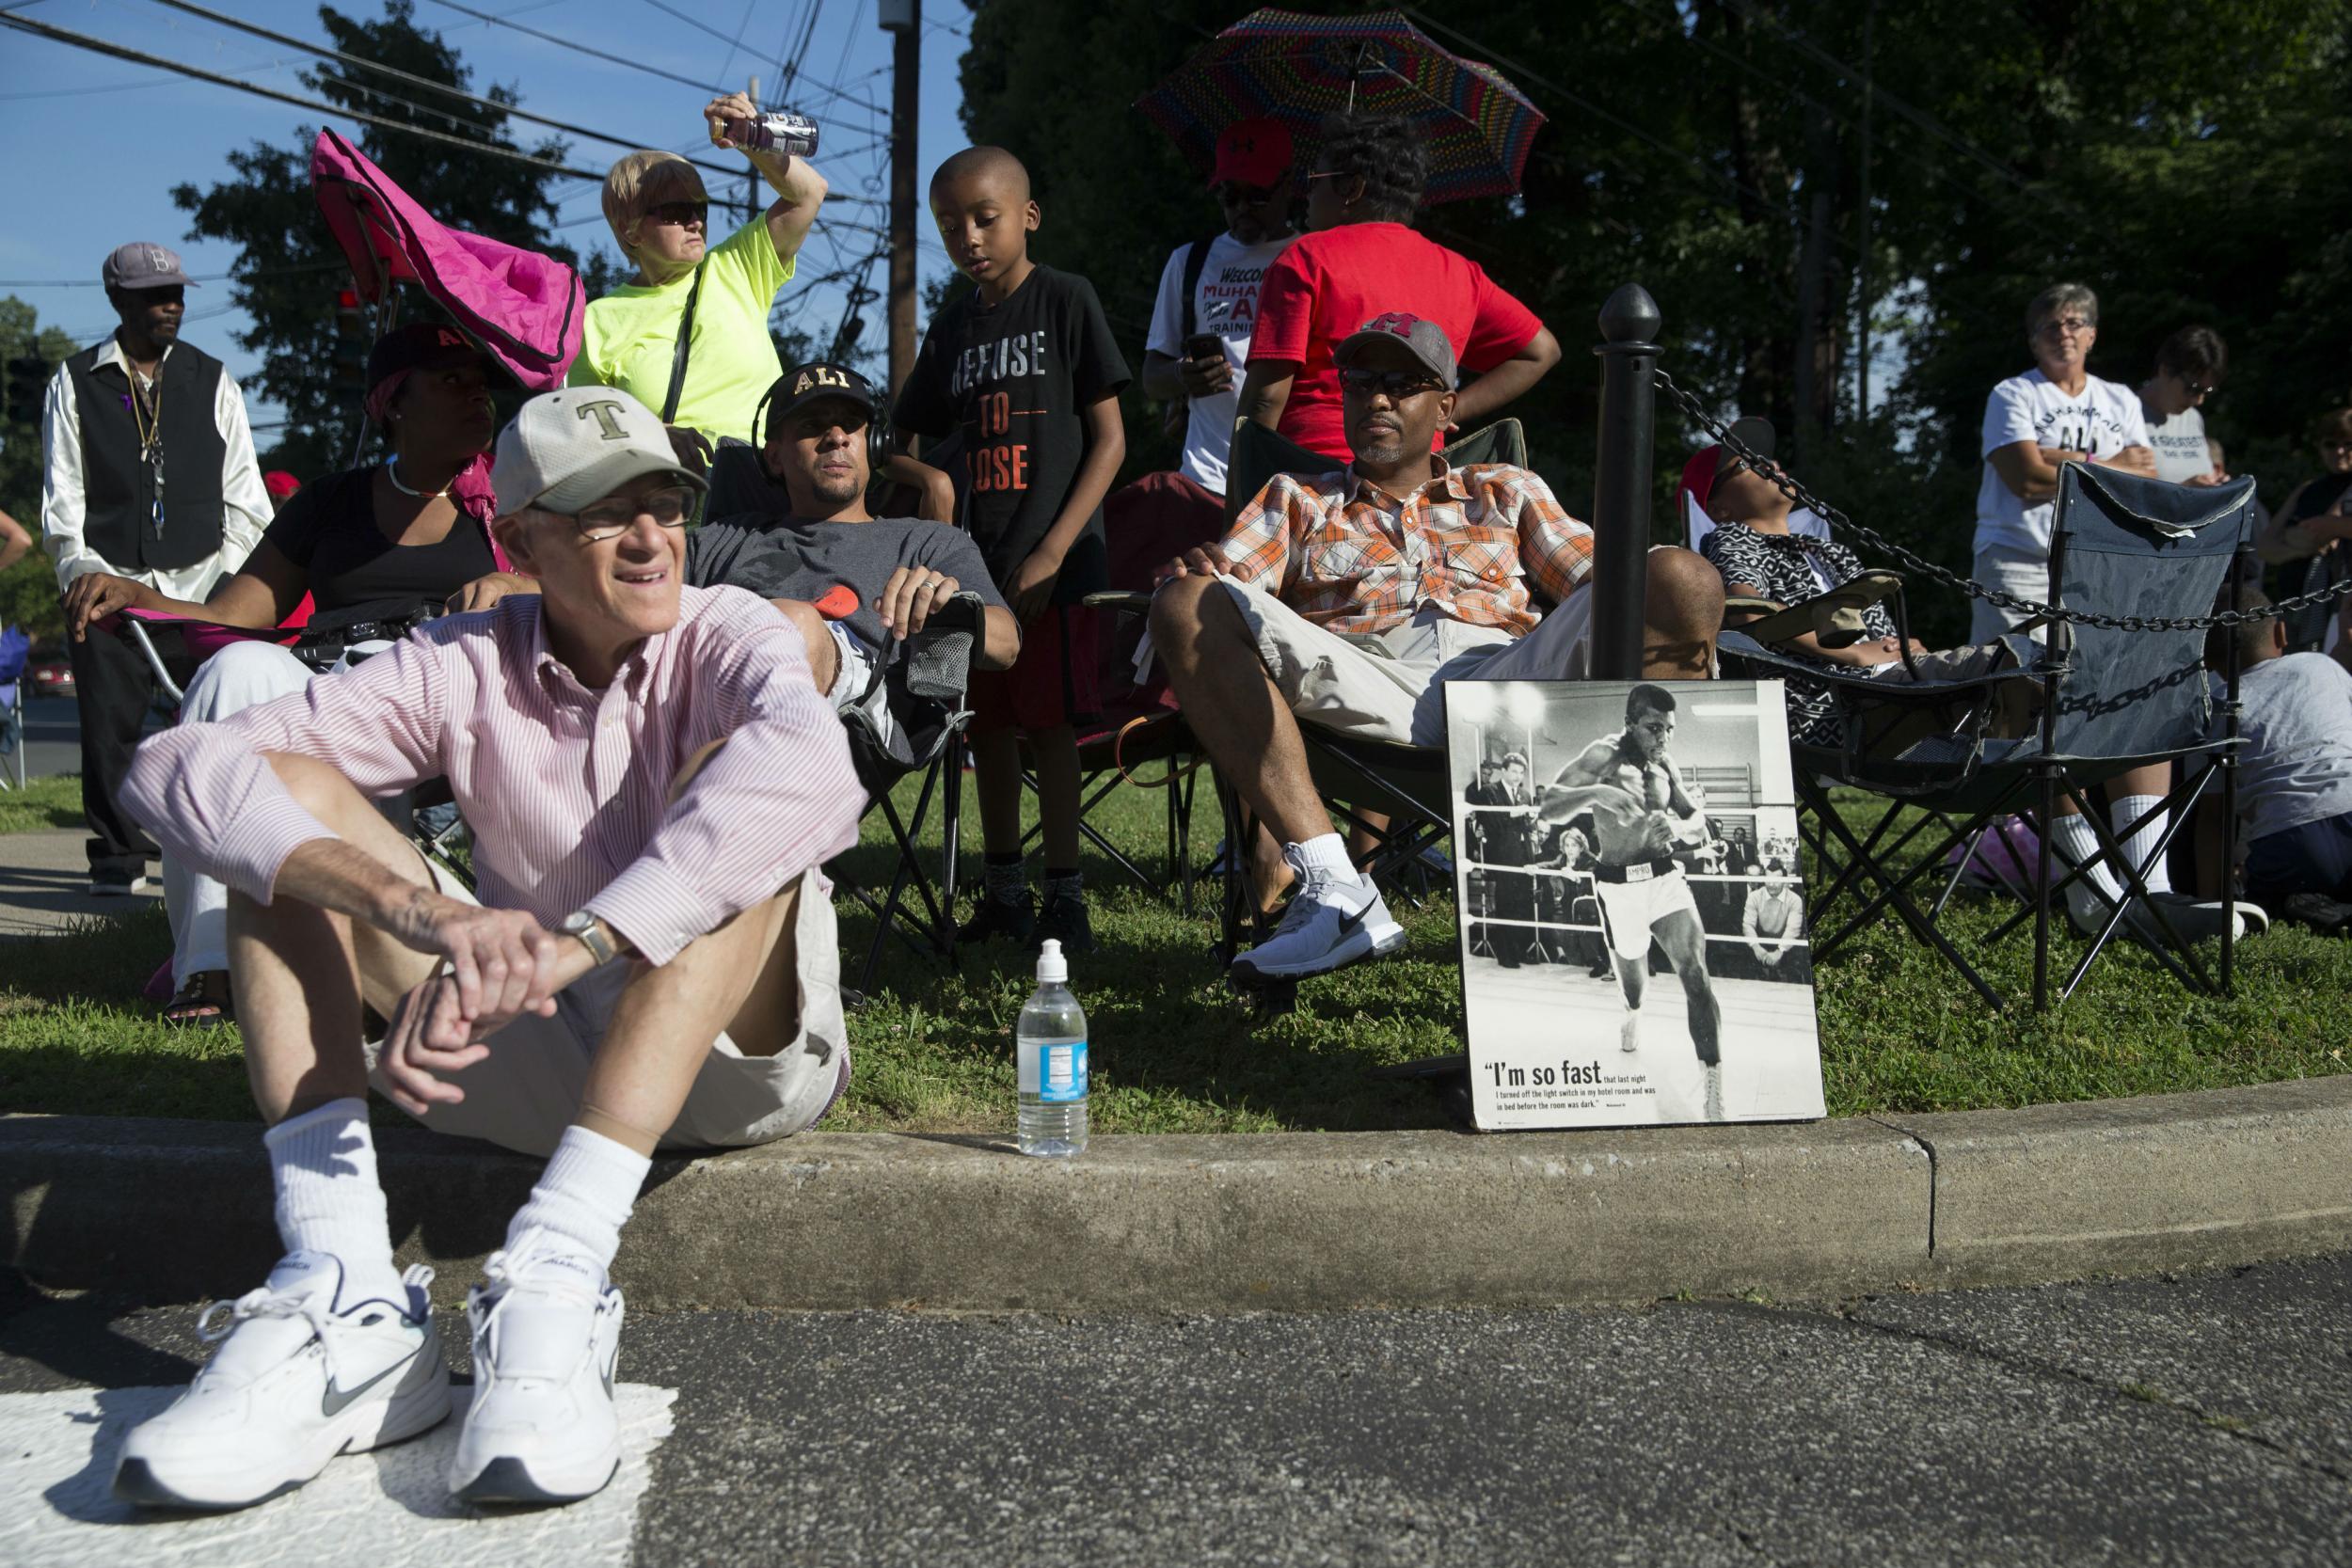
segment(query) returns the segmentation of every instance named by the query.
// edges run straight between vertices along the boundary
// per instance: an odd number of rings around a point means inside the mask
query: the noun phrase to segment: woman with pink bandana
[[[122,609],[143,610],[253,631],[285,626],[308,594],[320,613],[382,601],[446,600],[453,610],[533,585],[506,570],[487,530],[494,511],[486,453],[497,430],[485,363],[478,350],[453,327],[416,323],[377,341],[367,367],[367,413],[390,446],[387,458],[309,483],[279,511],[239,571],[221,579],[203,603],[175,600],[130,578],[94,572],[76,578],[65,601],[70,635],[87,637],[92,622]],[[174,932],[174,998],[164,1013],[167,1022],[213,1026],[229,1017],[224,888],[166,859],[163,877]],[[187,687],[180,716],[185,721],[212,721],[304,688],[312,671],[275,641],[231,642],[211,657]]]

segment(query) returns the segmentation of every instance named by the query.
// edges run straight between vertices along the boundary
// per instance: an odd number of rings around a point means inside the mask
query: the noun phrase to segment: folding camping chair
[[[31,642],[20,626],[0,626],[0,791],[11,787],[8,773],[13,771],[13,787],[21,791],[27,785],[24,691]]]
[[[2118,929],[2128,927],[2171,974],[2195,990],[2227,990],[2233,962],[2233,898],[2225,926],[2218,984],[2146,889],[2145,875],[2218,777],[2233,861],[2236,675],[2233,652],[2226,671],[2223,734],[2216,738],[2204,626],[2237,552],[2250,541],[2255,515],[2251,481],[2201,490],[2068,464],[2056,500],[2048,604],[2115,623],[2051,621],[2045,649],[2012,632],[2022,667],[1966,682],[1889,684],[1791,660],[1767,642],[1810,626],[1806,606],[1723,635],[1718,647],[1744,674],[1803,677],[1828,685],[1843,724],[1839,745],[1794,747],[1806,844],[1817,857],[1813,911],[1815,958],[1828,958],[1887,908],[1998,1010],[2006,1001],[1937,924],[1980,843],[2009,813],[2030,814],[2040,843],[2036,875],[2013,888],[2028,904],[1987,937],[1988,946],[2033,921],[2036,1008],[2047,1006],[2051,904],[2096,863],[2111,863],[2127,889],[2058,992],[2070,996]],[[2122,834],[2113,832],[2095,787],[2138,766],[2203,760],[2219,767],[2200,768]],[[2048,825],[2061,797],[2083,813],[2102,846],[2099,855],[2053,879]],[[1840,784],[1921,809],[1919,816],[1892,809],[1865,833],[1848,824],[1828,797]],[[2146,862],[2135,863],[2119,842],[2167,810],[2173,823]],[[2028,686],[2039,704],[2038,722],[2003,725],[2003,694]],[[1924,911],[1911,890],[1947,866],[1950,876]],[[1906,866],[1896,862],[1924,838],[1935,846]],[[1835,921],[1831,910],[1851,892],[1858,908]]]
[[[934,609],[922,631],[902,645],[895,637],[880,653],[874,675],[894,722],[886,737],[864,703],[842,712],[853,766],[867,795],[867,814],[880,808],[891,831],[898,857],[887,891],[879,897],[834,864],[835,882],[877,917],[877,928],[855,990],[861,997],[869,990],[881,954],[894,930],[916,954],[952,965],[956,956],[956,912],[965,730],[971,716],[966,701],[973,665],[983,644],[983,604],[977,594],[964,592]],[[936,808],[944,843],[937,877],[928,872],[917,842]],[[922,780],[914,809],[903,814],[892,795],[896,784],[919,770]]]
[[[1420,878],[1423,858],[1450,834],[1450,784],[1444,750],[1343,736],[1304,722],[1299,726],[1316,791],[1348,824],[1374,841],[1363,870],[1375,880],[1419,900],[1423,889],[1406,886],[1406,878]],[[1258,830],[1238,795],[1221,774],[1216,780],[1229,849],[1216,959],[1226,965],[1250,942],[1267,937],[1273,927],[1249,874],[1248,847]],[[1298,446],[1253,422],[1237,426],[1229,465],[1228,522],[1278,473],[1327,473],[1336,466],[1330,458]],[[1453,464],[1502,463],[1526,466],[1524,431],[1517,419],[1504,419],[1448,444],[1445,453]],[[1286,1012],[1295,1000],[1295,982],[1280,981],[1258,988],[1261,1012]]]
[[[394,641],[441,613],[442,606],[432,601],[381,600],[313,614],[307,595],[295,616],[276,629],[249,630],[147,610],[124,610],[93,625],[121,637],[143,657],[162,691],[176,705],[184,700],[185,686],[204,660],[230,642],[258,641],[278,643],[317,673],[342,663],[355,664],[366,658],[365,644]],[[446,783],[433,779],[409,796],[410,819],[406,827],[421,850],[470,885],[471,879],[453,852],[463,839],[464,826],[455,815]]]
[[[1089,595],[1085,603],[1115,618],[1100,644],[1097,684],[1102,711],[1079,730],[1080,834],[1136,881],[1158,896],[1176,884],[1184,912],[1191,913],[1194,883],[1190,832],[1197,764],[1181,762],[1195,750],[1165,681],[1156,672],[1138,678],[1134,668],[1155,568],[1190,547],[1211,544],[1222,531],[1221,524],[1192,531],[1145,528],[1140,487],[1154,483],[1149,478],[1115,493],[1105,501],[1108,592]],[[1165,842],[1161,871],[1156,877],[1117,846],[1088,818],[1121,784],[1163,791]],[[1021,846],[1025,856],[1042,839],[1041,820],[1026,829]],[[1025,746],[1024,786],[1034,795],[1038,784],[1033,761]],[[1164,765],[1159,774],[1148,779],[1136,771],[1149,762]]]

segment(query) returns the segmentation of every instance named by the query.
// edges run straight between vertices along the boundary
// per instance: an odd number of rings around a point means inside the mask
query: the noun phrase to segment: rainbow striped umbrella
[[[1517,192],[1535,132],[1546,119],[1521,92],[1488,64],[1465,60],[1445,50],[1394,10],[1339,17],[1270,8],[1254,11],[1224,31],[1136,103],[1204,172],[1213,163],[1216,139],[1224,127],[1243,119],[1272,116],[1311,135],[1326,113],[1345,109],[1407,116],[1421,126],[1430,150],[1431,172],[1423,205]]]

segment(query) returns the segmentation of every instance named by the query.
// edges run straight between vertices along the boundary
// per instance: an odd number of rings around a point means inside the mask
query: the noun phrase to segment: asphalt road
[[[926,1314],[678,1314],[632,1320],[623,1340],[624,1396],[648,1411],[668,1396],[671,1432],[609,1508],[612,1560],[641,1564],[1407,1564],[2346,1563],[2352,1544],[2352,1257],[2182,1279],[1867,1299],[1833,1308],[1665,1302],[1646,1310],[1062,1320]],[[198,1354],[190,1311],[24,1296],[0,1326],[0,1412],[44,1390],[176,1384]],[[289,1523],[326,1510],[325,1478],[198,1552],[183,1525],[81,1526],[87,1548],[53,1547],[54,1561],[294,1561]],[[562,1561],[551,1517],[433,1520],[412,1501],[350,1561],[411,1561],[391,1536],[430,1524],[508,1562]],[[89,1418],[9,1447],[87,1474],[112,1435]]]
[[[35,778],[80,772],[78,708],[76,700],[69,697],[27,698],[25,704],[26,775]],[[8,772],[11,781],[16,774],[13,758],[8,760]]]

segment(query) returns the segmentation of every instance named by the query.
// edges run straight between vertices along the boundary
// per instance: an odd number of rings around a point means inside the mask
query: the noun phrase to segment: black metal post
[[[1655,434],[1653,372],[1660,350],[1654,339],[1661,319],[1654,300],[1639,284],[1627,283],[1611,295],[1597,318],[1603,340],[1595,349],[1602,367],[1594,503],[1595,558],[1591,587],[1594,610],[1590,674],[1595,679],[1635,680],[1641,676]]]

